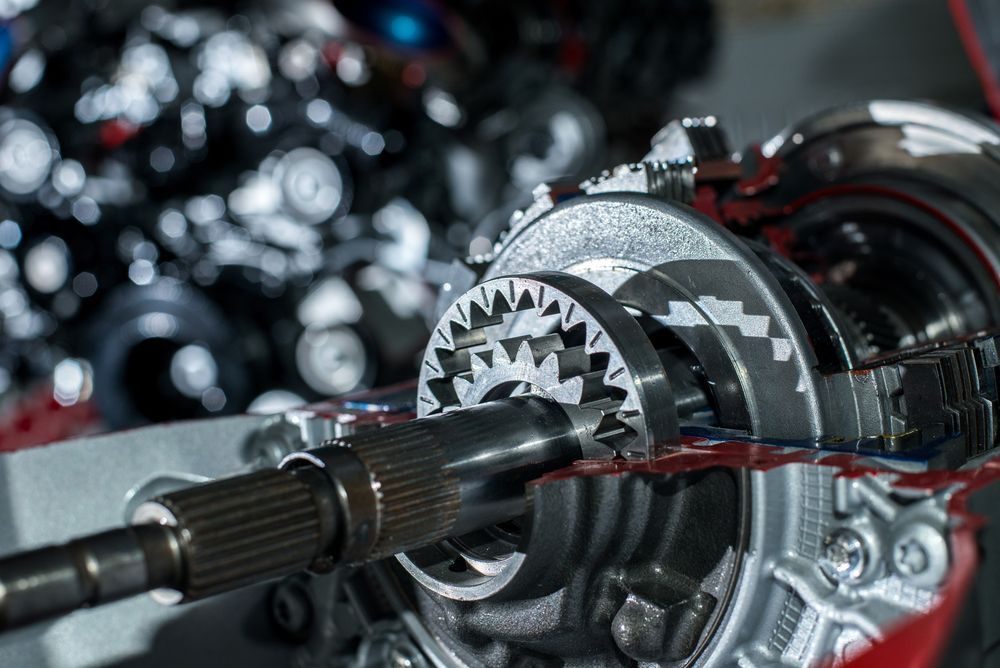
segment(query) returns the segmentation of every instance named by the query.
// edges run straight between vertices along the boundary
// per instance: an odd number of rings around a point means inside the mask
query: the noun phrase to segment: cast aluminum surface
[[[939,586],[949,566],[944,493],[936,496],[917,490],[893,489],[894,473],[846,477],[836,468],[819,463],[793,464],[753,474],[754,495],[764,495],[763,505],[755,498],[753,521],[758,523],[744,569],[742,584],[707,665],[728,665],[732,661],[744,668],[778,665],[808,666],[830,657],[838,666],[884,638],[886,631],[909,615],[926,612],[937,600]],[[835,576],[829,538],[846,529],[861,537],[862,563],[858,570]],[[898,557],[906,547],[926,554],[924,562],[915,565],[916,572],[907,572]],[[779,511],[774,504],[784,497],[789,506]]]

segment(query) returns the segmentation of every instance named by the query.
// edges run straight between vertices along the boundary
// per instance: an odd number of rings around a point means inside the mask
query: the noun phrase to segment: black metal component
[[[672,477],[631,473],[614,476],[572,477],[532,485],[533,508],[520,549],[526,552],[525,562],[509,584],[488,600],[462,602],[418,587],[413,593],[417,608],[434,633],[444,637],[461,659],[474,665],[513,666],[529,655],[539,665],[559,665],[578,658],[596,665],[630,665],[632,661],[678,661],[694,656],[717,623],[739,571],[738,562],[748,530],[748,481],[723,470],[710,470],[698,474]],[[706,591],[706,575],[714,570],[720,575]],[[439,560],[449,557],[440,547],[420,551],[427,560],[431,550],[439,550]]]
[[[111,530],[76,540],[57,546],[51,546],[10,556],[0,561],[0,628],[14,628],[63,614],[82,607],[89,607],[117,600],[160,587],[177,587],[180,581],[177,536],[170,527],[150,524]]]
[[[134,520],[139,523],[151,522],[176,527],[179,546],[178,562],[182,567],[181,576],[175,587],[188,600],[194,600],[306,568],[337,539],[339,533],[338,510],[334,501],[327,501],[324,486],[313,471],[303,471],[296,475],[276,470],[268,470],[197,486],[155,498],[137,509]]]
[[[580,447],[571,423],[557,404],[533,396],[495,401],[329,442],[323,447],[292,454],[281,465],[294,473],[305,465],[326,470],[345,510],[345,537],[338,560],[366,561],[434,543],[444,538],[519,517],[526,508],[525,483],[550,470],[559,468],[579,457]]]
[[[345,561],[368,562],[408,549],[430,545],[448,536],[512,519],[523,513],[527,502],[525,484],[547,471],[564,466],[579,455],[580,447],[573,426],[557,404],[534,396],[502,400],[364,433],[288,457],[283,469],[262,471],[207,483],[154,498],[136,509],[135,525],[0,560],[0,628],[9,628],[162,587],[175,590],[182,600],[195,600],[309,568],[325,571]]]

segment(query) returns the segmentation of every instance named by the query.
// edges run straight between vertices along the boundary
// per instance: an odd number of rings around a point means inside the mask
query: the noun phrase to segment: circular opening
[[[888,197],[847,196],[822,200],[796,214],[781,225],[789,231],[779,250],[810,275],[839,310],[858,327],[871,356],[941,339],[967,334],[997,322],[999,305],[996,298],[996,288],[972,244],[971,236],[920,208]]]

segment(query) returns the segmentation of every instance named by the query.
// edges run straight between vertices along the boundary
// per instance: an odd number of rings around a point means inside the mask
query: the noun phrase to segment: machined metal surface
[[[815,357],[806,334],[787,296],[754,254],[736,236],[684,206],[637,194],[609,194],[571,199],[534,219],[518,221],[483,278],[526,272],[557,269],[589,280],[624,304],[667,326],[696,354],[707,373],[715,379],[722,424],[777,438],[801,438],[825,433],[826,427]]]
[[[271,605],[281,633],[310,642],[299,658],[349,658],[357,665],[514,666],[525,665],[744,666],[843,664],[882,645],[914,616],[940,614],[959,577],[966,577],[975,524],[962,506],[971,490],[1000,476],[994,456],[1000,405],[996,332],[1000,307],[995,289],[997,228],[983,184],[997,176],[999,135],[990,126],[924,105],[876,101],[809,120],[736,162],[713,118],[672,124],[659,134],[644,162],[622,165],[576,187],[542,186],[493,251],[455,270],[415,388],[415,418],[386,402],[345,400],[334,409],[299,409],[258,423],[238,448],[247,468],[281,463],[278,471],[256,472],[179,491],[148,484],[129,504],[156,496],[155,532],[174,538],[177,565],[158,581],[194,598],[281,574]],[[98,564],[52,600],[58,609],[99,602],[155,584],[138,577],[139,554],[125,529],[38,553],[52,562],[10,557],[15,609],[32,613],[33,569],[72,574],[81,558]],[[102,566],[114,552],[122,554],[120,580]],[[365,591],[383,616],[368,614],[358,592]],[[953,470],[978,457],[976,472]],[[910,273],[920,286],[904,290]]]
[[[649,341],[632,316],[610,296],[577,277],[553,273],[539,273],[484,281],[457,300],[442,318],[428,346],[418,388],[418,413],[425,416],[459,406],[471,406],[526,387],[565,406],[578,426],[587,457],[655,458],[657,448],[677,439],[677,421],[670,384]]]

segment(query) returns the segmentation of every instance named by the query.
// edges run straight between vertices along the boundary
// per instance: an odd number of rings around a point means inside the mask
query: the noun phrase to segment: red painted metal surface
[[[958,32],[972,66],[976,73],[982,87],[988,105],[994,117],[1000,119],[1000,72],[996,71],[989,59],[984,48],[967,0],[949,0],[949,7]],[[985,29],[994,28],[990,26]]]
[[[67,439],[94,431],[100,424],[99,416],[95,405],[89,401],[81,401],[69,406],[64,406],[55,401],[51,387],[46,385],[35,389],[17,400],[0,418],[0,453],[11,452]]]

